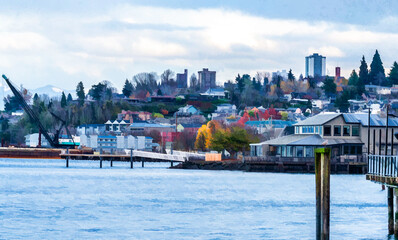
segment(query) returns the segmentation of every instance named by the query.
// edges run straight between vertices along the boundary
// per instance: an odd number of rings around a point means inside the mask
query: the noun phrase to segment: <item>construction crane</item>
[[[44,136],[52,148],[58,148],[67,147],[64,145],[59,143],[59,133],[62,127],[65,127],[66,130],[68,135],[72,140],[73,142],[73,146],[77,146],[76,145],[66,125],[66,122],[58,116],[53,113],[50,110],[50,114],[56,118],[58,120],[62,122],[62,124],[60,128],[52,139],[48,131],[43,125],[40,121],[36,113],[32,110],[23,97],[20,91],[16,88],[14,86],[8,78],[3,74],[2,76],[7,84],[10,88],[17,100],[28,115],[33,123],[36,124],[40,131]],[[70,147],[70,145],[67,146]]]

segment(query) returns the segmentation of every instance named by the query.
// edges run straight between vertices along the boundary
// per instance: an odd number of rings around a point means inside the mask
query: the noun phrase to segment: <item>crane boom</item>
[[[13,85],[7,77],[3,74],[2,76],[8,85],[18,101],[21,105],[32,121],[34,123],[35,123],[48,142],[51,146],[52,147],[60,147],[60,146],[59,142],[55,142],[50,136],[48,133],[47,129],[43,126],[38,117],[35,113],[29,106],[21,94]]]

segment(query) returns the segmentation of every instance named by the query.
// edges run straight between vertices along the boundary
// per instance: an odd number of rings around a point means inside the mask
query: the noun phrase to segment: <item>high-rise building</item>
[[[200,89],[201,91],[205,91],[209,89],[210,88],[215,88],[216,86],[216,71],[210,71],[206,68],[203,68],[203,70],[198,72],[198,74],[200,85]]]
[[[187,88],[188,76],[188,70],[186,69],[184,69],[184,73],[177,73],[176,79],[177,81],[177,88]]]
[[[322,57],[324,56],[317,54],[319,53],[314,53],[314,54],[305,58],[306,61],[305,68],[306,77],[320,77],[325,76],[326,62],[326,57]]]

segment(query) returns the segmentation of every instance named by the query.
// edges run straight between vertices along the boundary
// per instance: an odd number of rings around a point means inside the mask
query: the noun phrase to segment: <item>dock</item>
[[[101,169],[104,161],[110,162],[110,166],[112,167],[114,161],[130,162],[130,168],[133,168],[133,162],[141,162],[143,168],[145,162],[170,162],[170,166],[173,167],[174,163],[179,163],[187,161],[192,156],[200,155],[199,157],[204,157],[199,154],[177,151],[173,152],[173,154],[163,153],[159,153],[136,150],[130,150],[130,154],[103,154],[102,152],[98,153],[90,154],[70,153],[68,151],[59,155],[61,159],[65,159],[66,163],[66,167],[69,167],[69,161],[74,160],[84,160],[99,161]]]

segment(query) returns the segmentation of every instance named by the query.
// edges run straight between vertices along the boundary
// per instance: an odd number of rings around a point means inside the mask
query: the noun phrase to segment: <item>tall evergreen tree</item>
[[[236,80],[238,87],[239,91],[242,92],[244,88],[244,79],[240,77],[240,74],[238,74],[238,75],[235,80]]]
[[[359,82],[364,85],[367,84],[369,84],[370,80],[369,79],[369,73],[368,66],[366,62],[365,58],[363,55],[361,62],[359,73]]]
[[[80,104],[84,103],[85,96],[84,87],[82,82],[79,82],[76,89],[76,93]]]
[[[62,92],[61,103],[61,107],[63,108],[67,105],[67,101],[66,96],[64,92]]]
[[[133,87],[134,88],[131,82],[127,79],[126,80],[124,86],[122,90],[123,95],[128,98],[129,98],[133,91]]]
[[[354,86],[358,85],[359,81],[359,79],[358,75],[355,70],[353,70],[348,80],[348,85],[350,85]]]
[[[378,50],[376,50],[375,54],[374,54],[372,62],[370,66],[370,74],[369,72],[370,81],[375,84],[384,85],[386,84],[385,77],[385,72]]]
[[[73,101],[72,95],[69,93],[67,97],[67,101],[68,103],[72,101]]]
[[[290,81],[294,81],[295,79],[295,77],[293,73],[292,74],[292,69],[290,69],[288,73],[288,80]]]
[[[395,60],[391,69],[389,75],[389,80],[390,84],[394,85],[398,84],[398,64]]]

